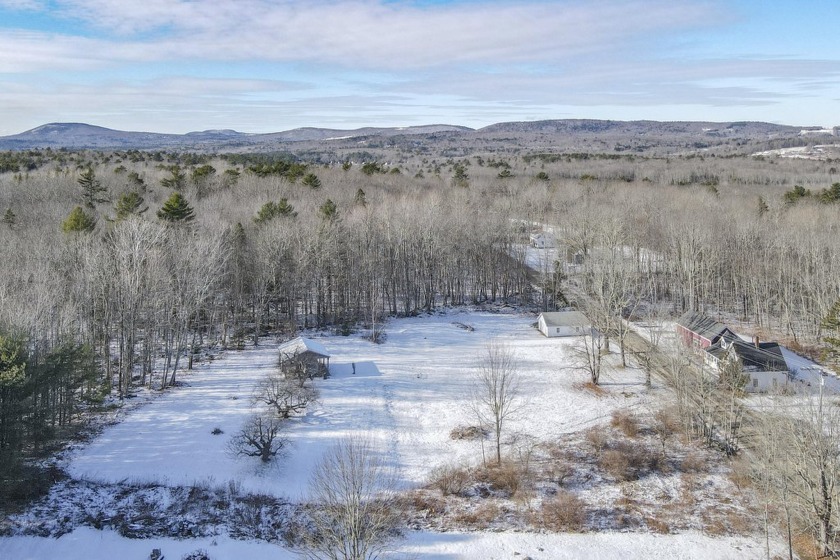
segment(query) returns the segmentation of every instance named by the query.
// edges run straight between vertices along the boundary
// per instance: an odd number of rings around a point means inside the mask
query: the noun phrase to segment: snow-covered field
[[[714,538],[694,533],[678,535],[633,534],[614,533],[604,534],[579,534],[489,533],[425,533],[409,533],[394,556],[403,559],[444,560],[511,560],[530,557],[534,560],[601,560],[652,559],[687,560],[703,559],[727,560],[764,559],[764,550],[760,541],[736,537]],[[233,540],[225,537],[181,540],[169,539],[140,540],[124,538],[111,531],[99,531],[88,528],[81,528],[58,539],[23,537],[0,539],[0,557],[18,560],[48,560],[147,559],[153,548],[160,549],[166,560],[177,560],[197,550],[203,550],[214,560],[292,560],[300,557],[277,545],[262,542]]]
[[[388,325],[386,344],[376,345],[358,336],[319,338],[331,354],[330,378],[317,381],[322,400],[294,422],[289,433],[290,447],[285,457],[266,467],[258,461],[234,457],[227,452],[227,442],[252,412],[250,394],[257,380],[274,369],[277,359],[276,342],[230,354],[181,378],[188,384],[141,408],[72,457],[68,471],[74,478],[105,482],[160,482],[170,485],[204,484],[226,486],[228,480],[239,480],[244,490],[297,499],[305,498],[309,472],[328,446],[349,434],[362,434],[374,440],[381,451],[396,462],[405,486],[422,485],[432,467],[442,463],[480,461],[480,443],[451,440],[448,433],[455,427],[477,423],[469,406],[473,375],[489,340],[503,341],[514,351],[523,374],[523,401],[527,403],[527,414],[511,421],[510,433],[526,434],[544,440],[605,421],[616,407],[648,402],[641,370],[605,371],[603,387],[621,387],[621,391],[605,399],[572,387],[587,377],[573,367],[573,352],[577,339],[547,339],[531,326],[536,317],[510,313],[456,313],[393,321]],[[225,432],[219,436],[211,433],[216,427]]]
[[[813,159],[811,160],[823,160],[835,157],[840,149],[840,145],[834,144],[821,145],[783,148],[754,153],[753,156],[771,157],[776,156],[784,158]]]
[[[606,369],[602,375],[603,396],[580,388],[587,375],[573,367],[576,339],[545,339],[532,325],[537,317],[503,308],[494,312],[461,311],[389,322],[385,344],[375,345],[356,335],[317,338],[332,355],[330,379],[317,380],[322,399],[290,424],[287,454],[267,466],[252,458],[233,457],[226,444],[252,412],[251,393],[256,382],[276,367],[278,343],[267,339],[258,347],[225,354],[181,377],[186,385],[170,391],[139,408],[68,458],[67,470],[73,478],[106,483],[161,483],[173,486],[225,487],[233,480],[241,489],[298,501],[307,497],[308,474],[330,444],[349,434],[365,434],[398,469],[404,488],[423,486],[434,466],[454,463],[479,464],[482,452],[479,442],[449,439],[453,428],[477,423],[469,406],[472,377],[489,340],[503,341],[514,351],[522,374],[523,412],[509,424],[507,439],[525,435],[545,441],[609,421],[611,413],[618,408],[652,409],[665,390],[646,390],[641,369]],[[713,538],[690,532],[674,535],[635,533],[600,533],[581,535],[525,533],[450,533],[416,532],[400,545],[400,552],[415,558],[512,558],[515,553],[536,558],[759,558],[765,555],[761,540],[730,537]],[[176,541],[164,539],[130,540],[108,531],[80,528],[58,539],[31,537],[0,538],[0,558],[146,558],[152,548],[163,548],[167,558],[177,558],[197,548],[205,548],[212,558],[283,558],[292,556],[276,545],[228,538]]]

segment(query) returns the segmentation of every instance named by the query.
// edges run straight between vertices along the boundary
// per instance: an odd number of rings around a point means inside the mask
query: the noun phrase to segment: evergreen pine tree
[[[293,218],[297,216],[297,212],[295,211],[293,206],[289,203],[287,198],[281,198],[276,205],[276,211],[279,216],[289,217]]]
[[[62,231],[65,233],[86,233],[91,232],[95,228],[96,222],[94,217],[87,214],[81,206],[76,206],[62,224]]]
[[[759,217],[761,217],[765,215],[769,210],[769,208],[766,202],[763,197],[759,196],[758,199],[758,213]]]
[[[3,223],[7,225],[11,229],[16,224],[17,218],[15,214],[10,207],[6,210],[2,219]]]
[[[131,191],[120,196],[115,206],[116,216],[116,220],[122,220],[131,215],[138,215],[143,213],[148,210],[148,207],[141,209],[145,199],[137,192]]]
[[[108,191],[96,177],[93,167],[89,167],[81,173],[77,181],[82,190],[82,199],[84,206],[90,209],[94,209],[97,203],[107,202],[107,198],[100,196]]]
[[[359,188],[356,193],[354,199],[355,204],[363,207],[367,205],[366,194],[363,189]]]
[[[321,182],[319,178],[313,173],[307,173],[303,178],[302,183],[307,186],[313,189],[317,189],[321,187]]]
[[[277,217],[296,217],[298,212],[294,211],[293,206],[288,203],[288,199],[282,197],[279,202],[275,203],[272,201],[265,203],[260,209],[253,221],[258,224],[263,224]]]
[[[170,168],[170,176],[161,180],[161,185],[167,188],[170,188],[180,192],[186,185],[187,176],[178,165],[175,165]]]
[[[820,202],[825,204],[829,204],[837,202],[840,202],[840,183],[834,183],[831,187],[822,190],[819,197]]]
[[[130,187],[137,188],[144,190],[146,186],[143,178],[135,171],[130,171],[127,177],[128,183]]]
[[[185,198],[180,193],[176,191],[169,197],[162,207],[157,213],[157,217],[165,221],[172,223],[186,223],[191,221],[195,218],[193,209],[190,206]]]
[[[224,188],[229,188],[237,184],[241,174],[237,169],[228,169],[223,172],[221,187]]]
[[[262,206],[258,211],[256,217],[254,218],[254,222],[260,225],[264,224],[271,220],[277,216],[276,205],[273,201],[269,201]]]
[[[454,166],[453,180],[452,178],[453,185],[460,187],[465,188],[469,186],[469,176],[464,165],[462,164],[458,164]]]
[[[338,210],[336,205],[331,199],[327,199],[325,203],[320,206],[319,211],[321,218],[327,221],[332,222],[336,220],[338,216]]]

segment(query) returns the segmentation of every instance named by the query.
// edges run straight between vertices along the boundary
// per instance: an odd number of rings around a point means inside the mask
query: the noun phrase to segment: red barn
[[[680,317],[677,322],[676,331],[683,343],[688,347],[694,348],[699,350],[707,348],[716,343],[724,336],[736,337],[735,333],[723,324],[712,319],[700,313],[689,311]]]

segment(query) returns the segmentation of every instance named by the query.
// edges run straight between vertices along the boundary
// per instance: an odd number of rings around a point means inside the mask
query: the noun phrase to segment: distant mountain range
[[[371,127],[349,130],[314,128],[301,128],[275,133],[252,134],[229,130],[210,130],[176,134],[145,132],[122,131],[81,123],[49,123],[15,135],[0,137],[0,149],[13,150],[41,148],[100,149],[208,149],[269,145],[294,142],[336,140],[361,137],[381,137],[449,132],[468,132],[473,130],[466,127],[444,125],[415,126],[400,128],[375,128]]]
[[[0,150],[19,150],[40,148],[95,149],[116,149],[235,150],[282,149],[292,143],[312,143],[328,145],[332,143],[411,136],[433,138],[448,137],[469,140],[510,135],[520,138],[578,137],[583,138],[604,137],[633,139],[664,137],[699,138],[707,140],[741,138],[760,141],[781,137],[794,137],[802,134],[819,132],[821,127],[796,127],[757,122],[712,123],[703,122],[614,121],[608,120],[566,119],[538,121],[498,123],[479,129],[450,125],[435,125],[383,128],[368,127],[350,130],[315,128],[301,128],[273,133],[251,134],[228,130],[210,130],[180,134],[120,131],[82,123],[50,123],[13,135],[0,137]]]

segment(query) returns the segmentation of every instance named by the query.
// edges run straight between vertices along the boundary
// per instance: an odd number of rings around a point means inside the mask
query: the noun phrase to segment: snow
[[[250,396],[257,381],[276,367],[278,344],[271,343],[229,354],[182,377],[188,385],[165,394],[105,431],[99,438],[72,458],[68,471],[75,478],[112,483],[128,480],[136,483],[155,482],[170,485],[206,484],[224,487],[230,479],[240,481],[243,490],[297,499],[305,499],[309,474],[328,446],[347,435],[358,434],[373,440],[380,451],[398,466],[404,487],[423,485],[431,469],[443,463],[477,463],[481,457],[480,443],[450,440],[449,433],[453,428],[477,423],[468,405],[472,378],[485,346],[492,338],[506,343],[514,351],[523,373],[524,400],[529,414],[512,420],[510,434],[523,434],[545,440],[607,420],[612,411],[631,402],[647,402],[643,372],[631,368],[616,374],[607,368],[603,375],[603,386],[620,385],[625,394],[604,398],[574,388],[587,378],[572,366],[577,340],[546,339],[531,325],[537,318],[529,314],[451,313],[426,317],[394,320],[387,327],[387,341],[379,346],[358,336],[319,338],[331,356],[331,377],[317,382],[322,399],[291,426],[286,456],[270,465],[229,455],[227,442],[253,412]],[[211,433],[216,427],[225,432],[219,436]]]
[[[486,560],[524,558],[529,557],[535,560],[588,559],[608,560],[655,559],[677,560],[682,559],[713,558],[717,560],[758,560],[764,558],[764,549],[759,541],[735,537],[713,538],[696,533],[673,535],[610,533],[584,534],[489,533],[442,533],[419,532],[408,534],[406,540],[398,545],[393,557],[433,560]],[[123,538],[113,531],[100,531],[89,528],[80,528],[57,539],[34,537],[0,538],[0,557],[18,560],[43,560],[49,558],[61,558],[65,560],[92,560],[120,558],[146,559],[154,548],[160,549],[166,560],[176,560],[199,549],[206,551],[212,560],[291,560],[299,557],[289,550],[276,545],[262,542],[233,540],[225,537],[179,540],[167,538],[143,540]]]
[[[173,485],[188,485],[199,482],[220,482],[235,479],[254,480],[256,470],[253,465],[228,456],[226,444],[230,436],[240,429],[250,415],[250,396],[257,380],[274,367],[277,361],[276,344],[227,354],[224,359],[201,366],[191,374],[181,375],[187,386],[172,390],[129,415],[124,421],[108,428],[94,441],[72,458],[67,470],[72,477],[105,482],[156,482]],[[216,436],[211,433],[216,427],[224,433]]]
[[[303,337],[298,337],[280,345],[278,350],[288,355],[289,354],[301,353],[307,351],[313,352],[321,356],[328,357],[331,355],[322,344],[314,340]]]
[[[530,268],[541,273],[554,273],[554,264],[558,257],[559,253],[557,248],[538,248],[529,245],[524,246],[525,254],[525,264]]]
[[[798,388],[803,389],[813,393],[819,392],[820,382],[824,383],[823,388],[827,393],[836,394],[840,394],[840,379],[832,372],[828,369],[807,358],[801,356],[782,346],[781,350],[789,369],[792,373],[794,382]]]
[[[322,398],[289,426],[286,455],[265,466],[257,459],[231,456],[226,444],[254,411],[251,395],[257,382],[277,367],[279,343],[265,338],[259,346],[224,354],[181,376],[186,385],[168,391],[127,415],[124,421],[108,428],[89,445],[71,453],[67,469],[72,478],[115,484],[123,482],[225,488],[232,480],[244,492],[256,492],[299,501],[307,499],[309,473],[330,445],[348,434],[362,434],[398,469],[400,484],[407,489],[425,485],[432,469],[443,464],[479,464],[483,453],[480,442],[450,439],[452,428],[477,424],[468,399],[474,374],[489,341],[503,342],[514,352],[522,377],[522,412],[510,422],[505,442],[525,436],[545,441],[608,422],[613,411],[630,406],[653,409],[659,396],[645,387],[643,370],[636,368],[617,369],[617,355],[606,356],[602,377],[603,395],[580,389],[588,375],[573,366],[580,339],[546,339],[533,326],[537,316],[502,308],[492,312],[461,310],[415,318],[391,320],[386,326],[386,342],[376,345],[359,335],[321,337],[317,339],[331,355],[330,378],[316,380]],[[584,535],[505,532],[457,533],[416,532],[400,545],[400,552],[409,557],[438,558],[513,558],[516,552],[534,558],[763,558],[762,540],[736,537],[713,538],[690,532],[673,535],[598,532]],[[58,539],[19,536],[0,538],[0,558],[80,558],[147,557],[152,548],[161,548],[169,560],[203,547],[214,560],[229,558],[293,558],[292,554],[279,546],[262,542],[233,540],[225,536],[187,540],[158,539],[128,540],[112,532],[80,527]]]
[[[791,158],[821,160],[831,157],[836,154],[840,145],[836,144],[793,147],[770,150],[759,152],[752,154],[755,157],[769,157],[776,156],[784,158]],[[831,130],[826,131],[818,131],[819,134],[832,134]]]

